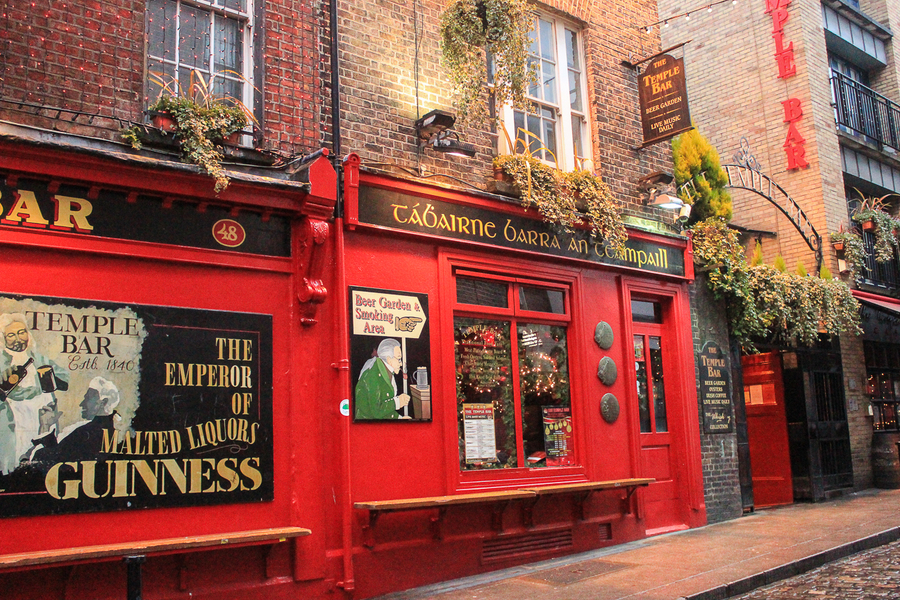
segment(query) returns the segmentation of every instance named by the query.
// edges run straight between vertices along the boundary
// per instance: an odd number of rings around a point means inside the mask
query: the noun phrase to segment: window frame
[[[175,76],[178,77],[179,69],[191,67],[178,58],[181,18],[181,7],[185,6],[202,10],[209,14],[211,22],[211,32],[214,28],[216,15],[242,21],[243,29],[242,50],[240,59],[243,66],[241,74],[245,81],[232,77],[228,81],[237,81],[241,87],[240,101],[249,108],[261,125],[263,116],[262,103],[263,62],[261,56],[262,50],[259,46],[260,32],[257,23],[262,23],[262,12],[265,4],[258,0],[245,0],[247,4],[246,9],[242,11],[224,7],[225,0],[213,0],[161,0],[163,4],[174,3],[176,7],[175,46],[176,57],[174,59],[154,55],[150,45],[150,35],[152,24],[150,6],[148,1],[145,17],[144,87],[144,102],[146,107],[152,103],[151,92],[154,86],[150,83],[151,62],[162,62],[175,69]],[[215,37],[210,40],[209,68],[205,71],[198,69],[207,81],[211,74],[216,73],[215,60]]]
[[[446,385],[445,391],[452,400],[445,408],[445,440],[447,451],[447,481],[451,489],[461,492],[483,489],[504,489],[536,484],[551,484],[587,481],[590,453],[586,448],[585,430],[588,420],[585,414],[583,386],[576,355],[583,351],[583,341],[573,323],[577,322],[578,295],[581,289],[581,274],[576,270],[565,268],[547,269],[539,265],[515,260],[505,261],[501,264],[478,258],[441,251],[441,287],[447,301],[442,323],[443,338],[451,341],[441,351],[448,373],[453,373]],[[460,467],[458,406],[455,376],[456,358],[452,341],[454,337],[454,321],[456,317],[509,320],[511,328],[519,322],[565,326],[568,358],[569,398],[573,427],[572,445],[575,465],[532,467],[525,465],[512,468],[472,470],[464,470]],[[456,276],[509,282],[509,301],[514,301],[513,282],[565,291],[565,315],[521,310],[513,317],[514,305],[501,309],[494,307],[457,303],[456,298]],[[516,386],[512,400],[516,409],[517,421],[521,420],[521,400],[515,396]],[[516,441],[518,450],[522,450],[518,432]],[[511,360],[517,360],[517,354],[512,353]]]
[[[540,20],[549,21],[553,28],[555,43],[556,82],[555,89],[557,100],[556,105],[534,97],[526,92],[527,101],[538,107],[552,109],[556,114],[556,149],[549,149],[555,153],[557,163],[541,158],[546,164],[558,166],[564,171],[572,171],[579,167],[586,170],[593,170],[593,150],[587,79],[587,64],[585,60],[585,29],[572,21],[535,10],[539,38]],[[569,74],[571,70],[567,61],[566,32],[575,33],[578,44],[575,54],[578,64],[579,81],[578,86],[582,107],[580,111],[573,110],[569,99]],[[508,105],[504,105],[498,108],[501,122],[515,145],[519,132],[515,125],[515,112],[521,112]],[[575,157],[573,130],[573,117],[580,120],[582,150],[583,156]],[[510,148],[505,136],[498,136],[498,151],[502,154],[514,153],[515,148]],[[541,59],[538,55],[538,88],[541,87],[542,74],[540,67]],[[529,111],[524,115],[539,115],[534,111]]]

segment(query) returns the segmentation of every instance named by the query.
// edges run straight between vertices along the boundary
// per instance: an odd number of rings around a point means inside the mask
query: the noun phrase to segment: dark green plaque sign
[[[734,432],[734,425],[730,377],[726,358],[719,344],[714,342],[706,342],[699,356],[699,385],[704,424],[704,431],[709,434]]]

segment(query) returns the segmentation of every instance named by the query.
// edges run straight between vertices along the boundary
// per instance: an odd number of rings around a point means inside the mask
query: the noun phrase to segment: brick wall
[[[838,138],[836,134],[820,2],[816,0],[795,0],[787,7],[790,15],[784,29],[784,45],[793,42],[797,74],[786,79],[778,78],[772,17],[764,13],[766,3],[742,1],[714,6],[712,12],[701,11],[689,20],[673,19],[668,28],[662,28],[663,47],[691,39],[685,50],[690,105],[694,122],[719,151],[724,164],[730,161],[741,137],[745,136],[764,173],[770,175],[803,209],[823,239],[826,266],[837,275],[837,260],[827,235],[848,221]],[[799,260],[813,274],[815,265],[814,255],[789,220],[767,201],[752,192],[734,191],[734,224],[778,234],[775,238],[762,236],[764,259],[770,265],[779,253],[792,271]],[[846,394],[856,488],[871,485],[870,445],[872,420],[865,415],[868,404],[864,399],[864,372],[861,342],[858,338],[842,339]],[[788,128],[781,103],[789,98],[800,98],[804,113],[798,129],[806,141],[806,158],[809,168],[789,171],[783,146]],[[683,12],[683,3],[673,0],[660,0],[660,17]]]
[[[92,0],[84,2],[52,2],[48,0],[0,0],[0,119],[26,125],[117,141],[121,129],[141,120],[145,103],[145,0]],[[316,149],[325,142],[325,126],[321,117],[323,88],[321,68],[323,45],[318,21],[323,3],[313,0],[279,0],[266,3],[264,21],[258,24],[258,36],[265,48],[265,79],[261,91],[265,97],[264,121],[264,147],[292,154]]]
[[[742,513],[736,433],[708,434],[704,432],[702,404],[699,387],[700,376],[698,358],[705,343],[711,341],[718,343],[723,350],[730,347],[727,325],[722,304],[714,299],[706,284],[706,275],[700,274],[691,286],[691,317],[693,342],[695,357],[695,379],[698,383],[697,395],[700,427],[701,455],[706,509],[708,522],[714,523],[739,517]],[[739,396],[732,379],[732,402],[739,402]],[[731,372],[731,358],[729,353],[726,357]]]
[[[440,13],[446,2],[434,0],[413,2],[382,0],[342,1],[339,16],[343,149],[360,153],[364,164],[398,173],[448,176],[483,189],[489,172],[495,142],[489,131],[457,126],[463,140],[476,146],[478,154],[472,159],[446,159],[428,149],[418,155],[413,121],[434,108],[453,112],[452,94],[440,60],[439,37]],[[644,0],[603,4],[556,0],[539,4],[539,8],[583,24],[594,162],[596,170],[606,179],[619,199],[637,202],[637,180],[651,171],[671,171],[669,143],[661,143],[644,150],[635,150],[642,143],[637,88],[637,72],[621,62],[639,59],[659,51],[659,38],[642,32],[638,26],[656,19],[655,3]],[[442,176],[433,180],[458,184]],[[416,52],[418,41],[418,71]]]

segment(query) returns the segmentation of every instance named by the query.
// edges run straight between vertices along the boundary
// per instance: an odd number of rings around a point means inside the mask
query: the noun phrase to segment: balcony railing
[[[864,267],[861,271],[861,278],[866,283],[880,287],[891,289],[900,288],[900,271],[896,255],[890,260],[881,264],[875,260],[875,236],[869,232],[863,232],[863,240],[866,252],[866,258]]]
[[[832,72],[831,78],[836,120],[837,124],[861,135],[880,145],[900,150],[900,106],[862,84],[840,73]]]

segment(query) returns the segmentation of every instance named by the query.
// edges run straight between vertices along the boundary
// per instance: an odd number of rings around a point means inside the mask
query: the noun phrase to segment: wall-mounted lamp
[[[656,172],[642,178],[639,182],[643,200],[645,205],[660,208],[673,210],[677,209],[681,211],[685,208],[687,208],[688,217],[690,213],[690,205],[687,205],[682,199],[678,197],[673,187],[674,177],[670,174],[663,172]],[[679,213],[679,217],[683,216]]]
[[[451,129],[455,121],[455,116],[445,111],[436,109],[429,112],[414,123],[421,147],[430,144],[435,151],[449,154],[455,156],[474,157],[476,153],[475,146],[460,141],[458,133]]]

